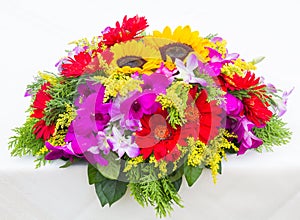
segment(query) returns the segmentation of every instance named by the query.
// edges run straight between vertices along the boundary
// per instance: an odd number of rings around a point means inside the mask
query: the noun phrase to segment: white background
[[[39,219],[39,215],[46,219],[76,218],[81,219],[99,219],[105,216],[109,219],[121,217],[125,219],[155,219],[151,209],[141,209],[127,194],[124,200],[109,209],[101,209],[92,188],[87,185],[84,165],[61,171],[56,163],[38,170],[34,170],[33,158],[10,158],[7,148],[8,137],[12,135],[11,129],[22,124],[26,117],[25,111],[29,103],[29,98],[22,98],[27,84],[31,83],[39,70],[57,71],[54,66],[58,59],[65,55],[64,50],[70,48],[66,43],[80,38],[98,35],[107,26],[113,26],[117,19],[121,21],[124,15],[133,16],[137,14],[147,18],[150,26],[148,32],[156,29],[160,30],[167,25],[173,27],[189,24],[193,30],[199,30],[202,36],[215,32],[228,41],[229,52],[238,52],[246,61],[262,55],[267,58],[258,67],[257,74],[264,77],[269,82],[284,90],[295,89],[288,102],[288,112],[284,117],[294,134],[291,143],[285,146],[274,148],[276,152],[260,154],[251,151],[240,157],[230,157],[228,162],[224,164],[224,174],[218,177],[217,187],[212,185],[208,172],[199,180],[198,185],[190,189],[184,186],[181,191],[186,209],[175,209],[172,219],[200,218],[207,219],[240,219],[240,215],[247,219],[280,219],[287,216],[291,219],[299,219],[300,195],[300,150],[299,119],[300,61],[300,49],[299,16],[300,4],[298,0],[272,1],[253,0],[249,1],[218,0],[212,1],[160,1],[155,0],[143,1],[87,1],[68,1],[0,0],[0,55],[1,73],[0,100],[1,106],[0,123],[0,196],[2,203],[0,207],[0,219]],[[255,189],[261,187],[260,196],[250,187],[252,183],[257,185]],[[25,197],[31,197],[31,202],[22,202]],[[232,192],[246,197],[231,196]],[[239,184],[249,184],[243,189]],[[275,202],[277,197],[286,199]],[[84,206],[79,209],[80,200]],[[7,184],[12,188],[3,188]],[[137,215],[144,212],[144,216]],[[25,192],[24,197],[19,195]]]

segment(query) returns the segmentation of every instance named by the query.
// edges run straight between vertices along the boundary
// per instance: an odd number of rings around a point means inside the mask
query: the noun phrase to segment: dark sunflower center
[[[155,138],[158,140],[164,140],[168,138],[170,134],[170,132],[167,127],[168,126],[162,125],[158,125],[155,127],[154,134]]]
[[[175,59],[176,58],[177,58],[181,60],[184,60],[185,58],[189,53],[193,51],[193,49],[189,46],[185,44],[179,43],[173,43],[166,45],[162,47],[159,49],[162,57],[165,61],[166,60],[168,55],[172,60],[174,63]]]
[[[126,57],[119,58],[117,61],[118,66],[122,68],[122,67],[127,66],[132,67],[130,68],[139,67],[141,68],[146,62],[143,58],[136,56],[124,56]]]
[[[188,106],[185,111],[185,116],[188,121],[190,121],[194,122],[198,120],[199,120],[199,110],[194,106]]]
[[[136,112],[138,112],[140,110],[141,106],[139,102],[135,101],[132,105],[132,109]]]

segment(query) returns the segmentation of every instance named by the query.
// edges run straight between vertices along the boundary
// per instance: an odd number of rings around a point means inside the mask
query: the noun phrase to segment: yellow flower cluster
[[[56,146],[62,146],[66,144],[64,140],[67,132],[67,129],[63,130],[60,130],[55,133],[56,134],[52,136],[48,141],[51,145]]]
[[[156,101],[160,103],[162,105],[162,109],[175,109],[176,113],[178,114],[178,118],[182,120],[184,123],[186,104],[188,91],[191,87],[191,85],[186,83],[182,81],[175,81],[167,90],[166,95],[161,94],[157,96]],[[169,112],[171,118],[172,115],[171,112]]]
[[[44,73],[40,71],[38,73],[40,77],[48,82],[52,85],[55,85],[57,82],[57,78],[53,75],[46,73]]]
[[[125,167],[123,171],[126,172],[130,171],[133,167],[137,167],[138,165],[139,164],[143,162],[144,162],[144,160],[142,156],[137,156],[137,157],[129,159],[127,162]]]
[[[231,63],[223,65],[222,70],[221,68],[221,73],[222,73],[231,77],[236,73],[237,74],[241,76],[243,76],[245,75],[245,71],[256,70],[256,66],[251,62],[246,62],[241,59],[238,58],[238,59],[233,62],[235,63]]]
[[[46,147],[47,146],[42,147],[35,155],[36,156],[44,155],[49,151]]]
[[[227,44],[226,40],[221,40],[223,41],[217,41],[213,47],[213,49],[216,49],[222,56],[224,59],[226,56],[227,51],[226,48]]]
[[[56,131],[58,131],[60,129],[64,129],[69,127],[71,123],[75,118],[76,116],[76,112],[73,106],[69,104],[67,104],[65,105],[66,109],[65,112],[61,114],[59,114],[56,124]]]
[[[168,171],[167,168],[167,163],[166,161],[161,159],[162,160],[157,161],[153,155],[151,155],[149,159],[149,163],[152,164],[154,164],[154,167],[159,169],[159,173],[157,174],[158,178],[161,178],[165,176],[165,174],[166,176]]]
[[[188,156],[188,160],[187,161],[188,165],[193,166],[198,166],[203,163],[203,162],[205,158],[205,154],[207,151],[208,146],[204,144],[204,143],[199,140],[194,140],[194,138],[193,137],[189,137],[187,138],[188,142],[188,145],[191,147],[190,152]]]
[[[219,134],[207,145],[202,142],[198,140],[194,140],[194,138],[188,138],[188,144],[190,148],[190,154],[189,152],[187,163],[191,166],[197,166],[202,165],[210,167],[212,176],[213,178],[213,182],[216,183],[216,177],[220,168],[220,164],[223,157],[226,161],[226,154],[225,149],[232,149],[238,152],[238,149],[235,144],[229,141],[228,138],[235,138],[238,136],[231,134],[225,129],[221,129]]]
[[[118,94],[122,96],[126,96],[129,92],[134,91],[142,91],[142,89],[140,85],[144,82],[141,80],[134,79],[129,76],[117,73],[114,73],[108,77],[100,76],[95,76],[94,78],[99,81],[106,87],[105,91],[104,102],[106,102],[109,98],[114,97],[116,97]]]

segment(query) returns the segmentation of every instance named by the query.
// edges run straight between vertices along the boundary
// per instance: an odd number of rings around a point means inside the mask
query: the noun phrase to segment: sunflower
[[[173,61],[177,58],[183,60],[186,58],[189,53],[194,52],[197,54],[199,59],[203,61],[209,61],[209,52],[205,47],[211,47],[212,43],[207,39],[200,37],[198,31],[193,31],[192,33],[190,26],[179,26],[172,32],[169,26],[164,28],[163,32],[154,31],[152,36],[145,37],[144,40],[147,45],[151,45],[157,48],[160,52],[163,60],[167,60],[167,57],[170,57]]]
[[[111,65],[112,65],[118,69],[118,71],[126,73],[132,73],[137,71],[141,73],[147,73],[152,72],[158,68],[159,68],[161,61],[162,63],[161,57],[159,51],[150,46],[146,46],[143,41],[131,40],[133,41],[128,41],[123,43],[117,44],[110,48],[110,50],[114,55]]]

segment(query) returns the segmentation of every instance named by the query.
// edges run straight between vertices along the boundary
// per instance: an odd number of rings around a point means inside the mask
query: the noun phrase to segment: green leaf
[[[249,63],[252,63],[254,65],[259,63],[265,59],[265,57],[261,56],[256,58],[255,58]]]
[[[101,166],[97,164],[96,167],[101,173],[103,176],[109,179],[117,179],[119,176],[121,165],[121,160],[118,160],[118,156],[115,153],[111,152],[107,155],[103,155],[104,158],[108,161],[108,165],[106,166]]]
[[[95,187],[96,193],[98,197],[102,207],[104,207],[107,203],[108,205],[108,201],[102,189],[102,187],[100,183],[95,183]]]
[[[127,183],[116,180],[112,180],[106,179],[98,183],[95,183],[95,187],[97,195],[100,201],[102,206],[105,206],[107,203],[110,206],[117,201],[122,197],[123,197],[126,192],[127,188]]]
[[[178,192],[181,186],[182,182],[182,177],[173,182],[172,183],[174,186],[177,192]]]
[[[222,173],[222,164],[220,160],[219,165],[218,173],[221,175]]]
[[[192,186],[196,181],[198,179],[202,172],[203,168],[199,166],[196,166],[196,167],[185,164],[184,170],[184,174],[188,184],[188,186]]]
[[[89,183],[90,185],[101,182],[102,181],[107,179],[96,169],[94,165],[90,164],[88,164],[88,175]]]
[[[182,165],[182,166],[169,175],[169,178],[171,182],[174,182],[178,180],[183,176],[184,172],[184,165]]]
[[[65,164],[59,167],[60,168],[66,168],[72,165],[77,162],[83,160],[80,158],[74,158],[73,161],[69,160],[67,160]]]

